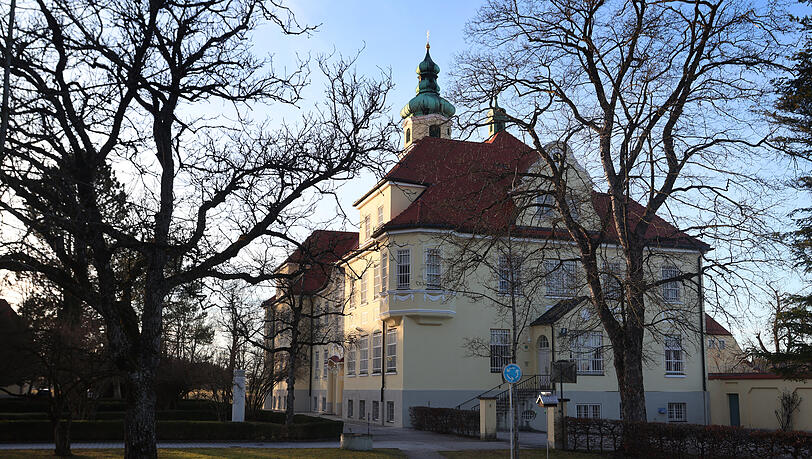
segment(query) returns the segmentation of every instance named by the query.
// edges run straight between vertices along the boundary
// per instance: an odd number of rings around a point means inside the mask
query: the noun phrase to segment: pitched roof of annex
[[[707,335],[723,335],[732,336],[732,333],[723,326],[709,315],[705,312],[705,329]]]
[[[566,230],[540,227],[519,227],[514,224],[517,207],[510,194],[518,177],[540,159],[533,149],[506,131],[501,131],[484,142],[476,142],[427,137],[418,140],[374,188],[365,197],[386,182],[401,182],[421,185],[426,187],[407,208],[376,231],[375,236],[388,231],[410,228],[439,228],[474,234],[511,228],[514,236],[544,239],[572,240]],[[654,246],[705,251],[710,250],[710,246],[688,235],[658,216],[654,216],[645,234]],[[610,195],[594,191],[590,197],[604,229],[600,236],[606,242],[617,242],[618,238],[611,212]],[[628,207],[632,221],[641,221],[646,209],[633,200]]]
[[[293,263],[299,265],[302,272],[300,277],[296,278],[289,293],[302,294],[313,294],[325,288],[328,284],[330,275],[335,263],[348,253],[358,247],[358,232],[322,230],[316,230],[307,237],[300,245],[286,260],[284,264]]]

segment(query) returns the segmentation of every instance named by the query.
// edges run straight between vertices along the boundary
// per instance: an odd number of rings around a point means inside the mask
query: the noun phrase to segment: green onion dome
[[[449,102],[439,95],[440,88],[437,82],[437,77],[440,71],[440,67],[432,60],[429,51],[430,46],[427,43],[426,47],[427,51],[424,59],[417,67],[416,72],[418,75],[419,84],[416,90],[417,95],[408,102],[403,108],[400,113],[402,118],[407,118],[411,116],[416,116],[432,114],[439,114],[449,118],[455,114],[455,107]]]

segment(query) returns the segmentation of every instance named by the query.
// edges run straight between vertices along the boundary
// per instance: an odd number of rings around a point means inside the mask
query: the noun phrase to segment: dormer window
[[[429,136],[432,137],[438,138],[441,136],[440,125],[431,125],[429,128]]]

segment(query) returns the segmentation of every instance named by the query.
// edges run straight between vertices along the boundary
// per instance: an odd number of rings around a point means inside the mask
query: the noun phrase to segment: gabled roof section
[[[517,175],[529,169],[539,159],[534,150],[506,131],[501,131],[484,142],[473,142],[427,137],[418,140],[380,182],[397,181],[425,185],[426,189],[403,211],[380,228],[375,235],[388,231],[410,228],[442,228],[463,232],[480,233],[485,229],[497,231],[513,226],[515,236],[571,240],[566,230],[535,227],[514,227],[518,210],[509,194],[516,184]],[[707,244],[682,232],[659,216],[654,216],[645,236],[658,246],[706,251],[711,248]],[[618,238],[611,214],[611,198],[607,193],[592,192],[592,203],[600,219],[604,221],[606,242],[616,242]],[[645,212],[644,206],[632,201],[628,207],[631,218],[641,219]]]
[[[0,319],[14,318],[14,319],[18,318],[18,315],[6,300],[0,297]]]
[[[293,284],[291,293],[302,294],[313,294],[326,287],[335,262],[351,251],[358,247],[358,232],[316,230],[286,259],[286,263],[295,263],[300,265],[301,275]]]
[[[705,333],[708,335],[721,335],[732,336],[732,333],[714,319],[709,315],[705,312]]]
[[[530,324],[532,326],[553,324],[564,316],[587,300],[589,299],[586,295],[578,297],[561,300]]]

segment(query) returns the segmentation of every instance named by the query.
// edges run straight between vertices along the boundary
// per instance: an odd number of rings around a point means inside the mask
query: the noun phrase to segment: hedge
[[[209,420],[214,421],[218,420],[214,410],[159,410],[155,413],[159,420],[198,420],[202,421]],[[0,420],[49,420],[49,413],[41,412],[14,412],[10,413],[0,413]],[[125,413],[122,411],[101,411],[90,415],[88,420],[123,420]],[[230,411],[225,415],[230,419]]]
[[[0,398],[0,413],[47,413],[48,409],[48,399],[40,397],[23,397],[21,398]],[[199,399],[179,400],[174,410],[189,411],[213,411],[216,403],[210,400]],[[115,399],[104,399],[96,402],[96,412],[123,412],[126,408],[124,400]]]
[[[756,430],[729,426],[685,424],[680,423],[628,422],[617,420],[573,418],[567,417],[568,445],[569,449],[595,452],[614,451],[621,452],[626,456],[637,456],[666,455],[673,458],[692,457],[791,457],[795,458],[812,457],[812,433]],[[624,446],[624,433],[627,437]]]
[[[410,408],[410,419],[412,427],[417,430],[431,431],[441,433],[451,433],[459,435],[475,437],[479,437],[479,412],[471,410],[463,410],[448,408],[436,408],[421,406]]]
[[[266,422],[244,422],[240,423],[209,421],[159,420],[157,428],[158,439],[164,441],[281,441],[304,440],[338,440],[343,429],[343,422],[317,418],[311,418],[312,422],[297,423],[289,427],[282,424]],[[50,422],[41,420],[0,420],[0,442],[53,442],[53,431]],[[71,428],[71,441],[123,441],[124,425],[123,420],[102,420],[100,421],[73,421]]]

